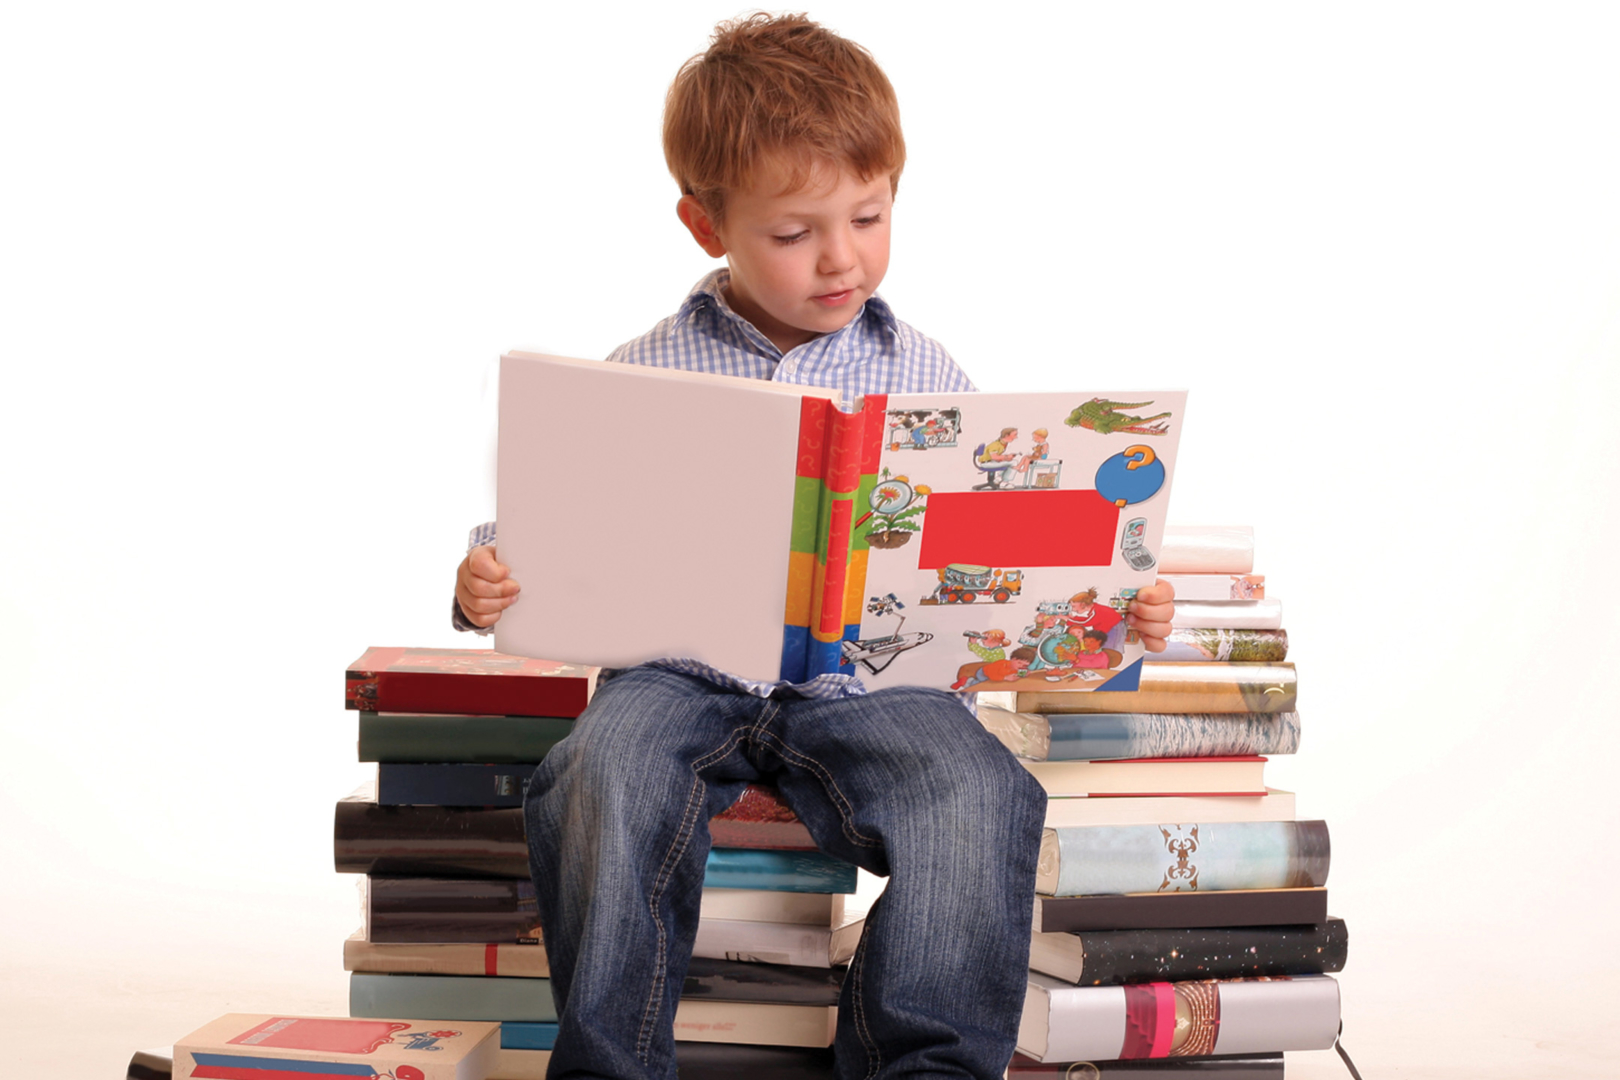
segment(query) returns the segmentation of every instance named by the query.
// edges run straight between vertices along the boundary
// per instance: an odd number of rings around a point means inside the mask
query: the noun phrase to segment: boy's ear
[[[693,195],[683,195],[677,203],[677,215],[701,248],[712,257],[720,257],[726,254],[726,248],[717,231],[713,219]]]

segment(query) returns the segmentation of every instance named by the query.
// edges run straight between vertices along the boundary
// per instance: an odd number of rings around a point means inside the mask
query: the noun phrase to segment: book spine
[[[694,1041],[814,1047],[823,1048],[831,1045],[834,1033],[835,1008],[827,1007],[710,1001],[681,999],[677,1004],[674,1019],[674,1038],[678,1041]]]
[[[1293,978],[1136,984],[1122,987],[1044,988],[1050,1002],[1045,1060],[1138,1059],[1331,1048],[1339,1027],[1339,998],[1336,980],[1324,975]]]
[[[1045,760],[1098,760],[1113,759],[1287,755],[1297,752],[1300,736],[1298,712],[1276,713],[1207,713],[1065,714],[1043,717],[1049,727]]]
[[[884,395],[869,395],[859,412],[847,413],[836,409],[829,411],[826,461],[818,516],[815,578],[813,582],[811,612],[812,621],[806,668],[806,677],[839,672],[842,656],[842,643],[846,636],[846,597],[855,515],[855,496],[860,485],[864,435],[868,424],[868,410],[875,406],[881,411]]]
[[[1166,649],[1154,657],[1155,661],[1178,662],[1260,662],[1277,663],[1288,659],[1288,633],[1281,629],[1231,629],[1182,627],[1174,629],[1166,641]]]
[[[845,969],[744,962],[695,956],[689,963],[681,997],[689,999],[829,1006],[837,1005]]]
[[[495,943],[537,940],[539,919],[534,889],[530,882],[498,879],[450,879],[369,877],[367,883],[367,932],[373,943]]]
[[[549,1051],[553,1049],[560,1025],[556,1022],[508,1022],[501,1025],[501,1048],[507,1050]]]
[[[1042,839],[1037,892],[1055,896],[1317,887],[1325,884],[1331,856],[1327,825],[1321,821],[1295,821],[1076,827],[1047,830]]]
[[[548,979],[471,976],[380,974],[352,971],[350,978],[350,1016],[360,1018],[424,1017],[453,1021],[557,1021]]]
[[[1251,574],[1176,573],[1161,572],[1160,578],[1174,587],[1177,601],[1257,600],[1266,598],[1265,575]]]
[[[1167,525],[1164,530],[1159,559],[1159,573],[1217,573],[1246,574],[1252,572],[1254,561],[1254,540],[1252,528],[1247,526],[1217,526],[1195,527]]]
[[[459,763],[422,764],[410,763],[382,763],[378,769],[377,802],[381,805],[419,805],[519,807],[536,763],[529,762],[515,765]]]
[[[1282,606],[1279,600],[1264,599],[1248,601],[1178,601],[1172,620],[1172,628],[1215,628],[1269,630],[1280,629],[1282,624]]]
[[[359,760],[363,762],[505,764],[538,762],[572,730],[572,720],[564,718],[523,716],[431,714],[363,711],[359,713]]]
[[[1108,930],[1075,934],[1039,934],[1031,955],[1031,968],[1087,987],[1140,982],[1243,978],[1321,974],[1341,971],[1346,963],[1348,935],[1342,919],[1329,919],[1320,924],[1229,928]],[[1076,973],[1070,965],[1053,964],[1043,947],[1045,938],[1061,939],[1055,945],[1077,947],[1084,955]]]
[[[780,677],[791,684],[806,681],[810,650],[815,583],[817,576],[817,537],[822,505],[827,454],[829,417],[837,411],[827,399],[807,396],[801,401],[798,450],[796,458],[795,485],[790,532],[788,584],[785,603],[783,648]]]
[[[1100,1061],[1086,1062],[1082,1073],[1074,1073],[1075,1064],[1067,1062],[1040,1062],[1015,1054],[1006,1072],[1006,1080],[1076,1080],[1077,1075],[1089,1080],[1229,1080],[1284,1080],[1284,1056],[1280,1053],[1250,1055],[1229,1055],[1167,1060]]]
[[[1276,713],[1297,711],[1297,680],[1293,663],[1173,663],[1151,662],[1142,664],[1139,689],[1132,692],[1093,691],[1088,693],[1032,692],[1017,694],[1017,711],[1043,713],[1230,713],[1253,712]]]
[[[350,671],[346,673],[346,708],[364,711],[523,715],[576,718],[587,706],[592,687],[589,679],[583,676],[508,676],[426,671]]]
[[[817,893],[852,893],[856,891],[857,875],[854,866],[821,853],[719,848],[711,848],[704,878],[705,888],[729,888]]]
[[[544,946],[538,939],[531,943],[380,943],[363,939],[357,935],[347,940],[344,946],[345,970],[378,973],[506,976],[511,977],[550,977],[549,964]]]
[[[693,948],[693,957],[744,962],[827,968],[841,963],[852,956],[865,920],[851,920],[836,928],[823,928],[798,925],[730,920],[700,920]]]
[[[831,1080],[836,1075],[831,1049],[676,1041],[676,1063],[681,1080],[742,1080],[753,1077],[775,1080]]]
[[[1101,930],[1322,924],[1327,918],[1327,893],[1322,887],[1247,891],[1163,893],[1118,896],[1036,897],[1034,928],[1044,932],[1075,932]]]

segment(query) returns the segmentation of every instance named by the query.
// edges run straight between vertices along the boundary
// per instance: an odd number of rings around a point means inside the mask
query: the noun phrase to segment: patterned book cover
[[[499,1045],[498,1024],[480,1022],[427,1022],[387,1019],[400,1013],[389,1013],[385,1016],[345,1018],[228,1014],[181,1039],[174,1047],[173,1076],[178,1080],[305,1080],[315,1077],[337,1076],[392,1080],[484,1080],[491,1071]]]
[[[1143,664],[1139,690],[1127,693],[1096,692],[1087,694],[1048,692],[1019,693],[1016,699],[1017,711],[1040,713],[1090,712],[1099,713],[1194,713],[1289,712],[1297,710],[1297,680],[1293,663],[1173,663],[1156,662]]]
[[[572,718],[520,716],[380,712],[363,711],[359,712],[359,760],[363,762],[396,763],[531,763],[540,761],[572,730]]]
[[[517,715],[574,717],[583,711],[594,689],[597,673],[594,668],[496,653],[492,650],[372,647],[347,667],[345,707],[366,711]]]
[[[1036,932],[1077,932],[1097,930],[1259,926],[1320,924],[1328,919],[1326,888],[1282,888],[1215,892],[1174,892],[1066,897],[1037,896],[1035,906],[1033,927]]]
[[[1059,896],[1317,887],[1325,886],[1331,857],[1327,824],[1321,821],[1162,824],[1146,826],[1088,826],[1044,830],[1035,887],[1039,894]]]
[[[817,847],[805,827],[772,787],[749,783],[736,803],[710,821],[711,844],[720,847],[814,851]]]
[[[1030,957],[1031,969],[1077,985],[1094,986],[1147,982],[1335,973],[1344,969],[1349,939],[1343,919],[1330,918],[1319,924],[1245,927],[1241,928],[1123,929],[1077,933],[1034,933]]]
[[[1038,1062],[1019,1054],[1014,1055],[1006,1072],[1006,1080],[1180,1080],[1284,1080],[1284,1056],[1280,1053],[1168,1059],[1145,1059],[1128,1061]]]
[[[977,713],[980,723],[1016,755],[1036,761],[1285,755],[1297,752],[1300,736],[1299,713],[1017,713],[981,700]]]
[[[1085,1061],[1108,1059],[1172,1058],[1331,1048],[1336,1040],[1340,1021],[1338,984],[1330,975],[1145,983],[1124,986],[1076,987],[1033,972],[1017,1040],[1018,1052],[1040,1061]]]
[[[1174,629],[1166,641],[1166,650],[1153,656],[1153,662],[1262,662],[1277,663],[1288,659],[1288,634],[1283,629],[1231,629],[1182,627]]]

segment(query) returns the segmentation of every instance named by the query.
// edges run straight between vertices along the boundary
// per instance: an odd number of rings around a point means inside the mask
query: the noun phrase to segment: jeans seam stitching
[[[810,755],[789,747],[774,733],[762,732],[758,735],[761,741],[768,741],[781,756],[792,759],[815,774],[829,794],[840,817],[841,831],[846,839],[859,846],[875,848],[881,847],[881,839],[868,837],[855,827],[852,821],[853,815],[848,798],[840,790],[827,767]]]
[[[867,1026],[864,999],[864,969],[867,937],[863,926],[863,933],[851,965],[850,974],[853,978],[851,993],[854,1027],[868,1058],[868,1065],[865,1080],[869,1080],[876,1075],[881,1065],[881,1056]]]
[[[682,816],[681,824],[666,854],[648,897],[648,908],[657,929],[657,958],[652,985],[638,1032],[636,1056],[639,1061],[646,1063],[652,1031],[649,1025],[660,1004],[666,975],[667,931],[658,912],[658,902],[678,861],[678,855],[685,850],[701,810],[702,802],[700,796],[706,786],[697,773],[702,765],[729,754],[740,741],[739,732],[745,729],[734,729],[729,739],[718,748],[693,761],[694,783]]]

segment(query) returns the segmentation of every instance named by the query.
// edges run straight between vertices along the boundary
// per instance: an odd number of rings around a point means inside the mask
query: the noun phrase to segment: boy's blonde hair
[[[762,12],[718,25],[708,50],[688,60],[677,74],[667,95],[662,134],[666,161],[683,194],[693,196],[716,221],[722,217],[727,193],[751,188],[763,168],[772,164],[787,170],[786,192],[800,189],[820,163],[833,163],[848,168],[864,181],[887,172],[895,189],[906,157],[896,96],[890,83],[868,51],[798,14],[774,16]]]

